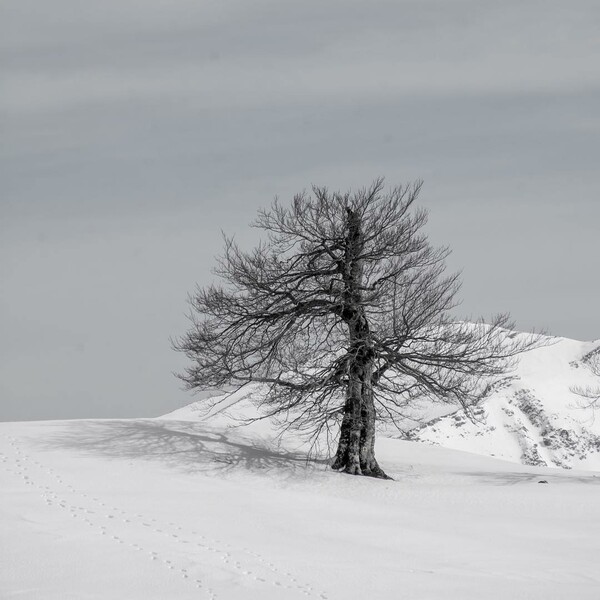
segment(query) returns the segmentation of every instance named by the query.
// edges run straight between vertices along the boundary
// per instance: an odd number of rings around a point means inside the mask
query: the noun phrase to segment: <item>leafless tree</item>
[[[600,408],[600,383],[596,386],[575,386],[571,387],[571,391],[579,396],[580,396],[579,407],[582,408]],[[594,375],[600,378],[600,347],[584,358],[584,363],[591,371]]]
[[[385,191],[382,178],[363,190],[336,194],[321,186],[295,196],[289,208],[275,200],[270,209],[260,211],[254,225],[266,232],[265,240],[248,253],[227,237],[216,271],[225,285],[209,285],[190,296],[192,328],[174,343],[174,348],[187,354],[193,364],[180,376],[189,389],[198,390],[258,382],[268,389],[262,400],[268,415],[284,415],[290,425],[309,429],[315,436],[332,427],[338,427],[337,450],[332,467],[347,473],[386,478],[374,455],[376,421],[398,422],[411,402],[425,398],[470,409],[484,397],[493,381],[504,374],[518,354],[539,344],[537,336],[515,335],[506,314],[496,317],[489,323],[457,320],[452,315],[460,285],[457,274],[446,275],[444,262],[450,250],[432,247],[422,232],[428,213],[414,207],[422,182]]]

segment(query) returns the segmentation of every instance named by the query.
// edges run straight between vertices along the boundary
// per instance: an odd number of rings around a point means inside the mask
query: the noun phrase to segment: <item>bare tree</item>
[[[600,408],[600,384],[596,386],[575,386],[571,387],[571,391],[579,396],[580,396],[579,407],[582,408]],[[600,347],[586,356],[583,361],[593,374],[599,378],[600,378]]]
[[[340,428],[333,468],[347,473],[386,478],[374,455],[376,421],[398,422],[413,401],[425,399],[471,408],[485,396],[491,383],[510,367],[512,358],[538,344],[538,337],[513,334],[507,315],[496,316],[491,323],[458,321],[452,315],[460,285],[457,274],[446,275],[444,262],[450,250],[432,247],[422,232],[428,216],[422,208],[413,210],[422,182],[385,191],[382,178],[369,187],[353,193],[333,193],[321,186],[295,196],[289,208],[275,200],[270,209],[260,211],[254,225],[266,232],[266,239],[250,252],[243,251],[228,237],[216,271],[225,284],[206,286],[190,297],[192,326],[188,333],[174,342],[174,348],[187,354],[193,364],[180,376],[189,389],[198,390],[258,382],[268,388],[261,403],[268,408],[266,416],[284,415],[288,425],[308,429],[316,436],[334,426]]]

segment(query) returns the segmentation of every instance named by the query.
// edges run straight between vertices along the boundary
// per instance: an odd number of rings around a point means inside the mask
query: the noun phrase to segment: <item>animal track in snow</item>
[[[293,592],[309,597],[327,600],[326,592],[315,590],[310,584],[300,583],[293,573],[280,568],[260,554],[247,547],[235,547],[221,540],[209,537],[194,529],[190,531],[173,521],[162,521],[139,512],[130,512],[118,506],[107,505],[98,494],[93,496],[65,481],[60,473],[36,460],[32,459],[20,449],[15,439],[10,444],[16,456],[13,461],[15,469],[4,467],[7,471],[16,473],[29,485],[35,485],[46,504],[68,511],[73,518],[77,518],[86,526],[117,544],[127,546],[132,551],[145,553],[151,560],[161,562],[168,570],[202,590],[209,600],[217,600],[215,572],[229,571],[244,579],[254,581],[258,585],[269,585],[288,590],[285,594],[286,599]],[[10,457],[5,453],[0,453],[0,459],[3,465],[10,463]],[[162,549],[160,553],[151,549],[155,542]],[[208,585],[208,579],[213,583],[213,588]]]

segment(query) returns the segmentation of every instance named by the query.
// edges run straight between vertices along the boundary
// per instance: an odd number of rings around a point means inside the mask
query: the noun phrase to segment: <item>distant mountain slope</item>
[[[583,399],[571,391],[572,387],[600,386],[600,380],[586,367],[591,357],[600,353],[600,341],[582,342],[564,338],[548,338],[548,345],[522,355],[516,370],[496,387],[483,404],[474,411],[474,423],[461,410],[448,412],[448,407],[437,405],[421,406],[417,414],[430,416],[431,420],[423,426],[411,429],[410,421],[406,420],[407,433],[401,436],[389,426],[382,428],[379,437],[399,437],[511,461],[527,465],[600,470],[600,411],[582,408]],[[259,414],[254,404],[261,391],[259,385],[249,385],[229,396],[218,392],[210,400],[202,399],[160,418],[188,421],[200,421],[214,428],[237,428],[240,435],[257,437],[265,443],[296,450],[307,448],[306,441],[292,431],[280,439],[276,438],[279,428],[272,418],[248,423]],[[327,443],[324,439],[320,449],[326,454]]]
[[[425,426],[409,432],[409,438],[488,456],[493,456],[524,464],[568,468],[600,469],[600,410],[597,415],[591,408],[582,408],[582,399],[571,390],[572,386],[600,385],[587,366],[591,357],[600,352],[600,340],[593,342],[583,342],[562,338],[553,338],[550,345],[523,355],[515,373],[495,389],[475,413],[476,423],[471,422],[461,411],[433,420]]]

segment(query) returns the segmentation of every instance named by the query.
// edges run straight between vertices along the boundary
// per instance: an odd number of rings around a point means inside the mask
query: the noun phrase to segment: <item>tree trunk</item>
[[[361,433],[360,456],[360,462],[362,474],[375,477],[390,479],[380,467],[375,457],[375,431],[376,417],[373,394],[372,379],[372,363],[369,372],[369,376],[363,381],[362,392],[362,400],[361,413],[363,426]]]
[[[378,464],[375,455],[375,411],[371,381],[372,369],[372,361],[370,360],[361,368],[350,369],[355,372],[349,374],[348,395],[345,405],[336,455],[331,468],[350,474],[370,476],[378,478],[390,479]]]
[[[374,406],[372,380],[374,368],[374,359],[369,325],[361,299],[361,292],[363,272],[361,256],[363,245],[360,216],[348,209],[347,233],[343,273],[345,287],[342,317],[348,326],[349,350],[347,395],[336,456],[331,468],[353,475],[366,475],[381,478],[388,478],[376,461],[374,452],[376,415]]]
[[[332,468],[338,470],[342,470],[348,474],[361,475],[362,471],[360,462],[363,424],[362,407],[362,388],[360,378],[355,365],[352,365],[349,372],[349,381],[347,389],[347,397],[344,410],[344,415],[341,427],[337,453]]]

